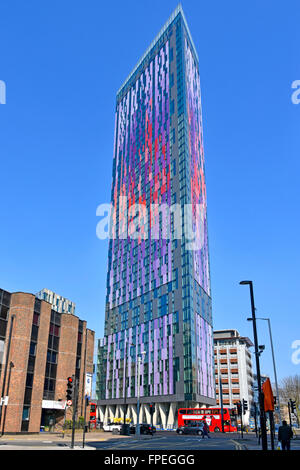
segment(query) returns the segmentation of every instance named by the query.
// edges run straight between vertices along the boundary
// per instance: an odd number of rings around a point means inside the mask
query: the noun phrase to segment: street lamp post
[[[221,375],[219,373],[219,392],[221,408],[221,428],[223,434],[224,432],[224,415],[223,398],[222,381]]]
[[[139,422],[140,406],[140,366],[142,358],[141,355],[145,356],[146,352],[142,352],[142,353],[138,355],[138,359],[137,378],[137,418],[136,435],[140,436],[140,426]]]
[[[127,360],[127,356],[130,351],[130,346],[134,346],[133,344],[128,342],[126,338],[125,337],[124,350],[124,388],[125,386],[124,393],[124,425],[126,424],[127,408],[126,399],[127,401],[127,366],[128,368]],[[128,343],[128,351],[126,346]]]
[[[126,414],[127,408],[126,401],[127,379],[127,362],[126,358],[127,352],[126,344],[126,340],[125,338],[124,349],[124,388],[125,386],[124,393],[124,426],[126,423]]]
[[[276,392],[276,412],[278,415],[280,423],[281,425],[281,421],[280,402],[279,391],[277,379],[277,374],[276,370],[275,357],[273,345],[272,335],[270,318],[262,318],[256,317],[256,320],[263,320],[268,322],[268,326],[270,339],[271,348],[273,365],[274,372],[274,376]],[[247,320],[251,320],[253,319],[249,319]]]
[[[241,281],[239,285],[249,285],[250,293],[252,316],[253,329],[255,352],[257,377],[257,379],[259,397],[260,417],[260,421],[262,441],[262,450],[268,450],[267,437],[265,416],[264,407],[264,399],[262,389],[260,369],[259,354],[259,350],[257,334],[256,322],[255,309],[253,287],[253,281]]]

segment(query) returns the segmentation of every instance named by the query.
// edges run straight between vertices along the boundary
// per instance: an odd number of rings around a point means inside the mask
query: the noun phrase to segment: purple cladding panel
[[[195,278],[207,294],[210,295],[210,282],[209,267],[208,244],[207,217],[206,190],[204,167],[204,157],[202,123],[200,79],[199,71],[187,40],[185,41],[186,90],[187,102],[188,128],[188,144],[190,159],[191,181],[192,221],[193,231],[197,236],[197,249],[193,250],[194,264],[194,272]]]
[[[115,160],[112,191],[112,226],[115,230],[119,223],[119,231],[111,243],[111,258],[109,264],[108,282],[109,286],[108,301],[110,309],[136,297],[152,289],[170,281],[172,276],[171,261],[171,253],[172,247],[170,239],[154,237],[154,244],[152,244],[152,219],[157,222],[158,209],[151,212],[150,205],[158,205],[164,203],[171,205],[171,166],[169,137],[170,129],[169,66],[169,42],[163,45],[154,58],[136,80],[126,94],[117,105],[116,115],[114,155]],[[133,221],[138,221],[138,234],[132,235]],[[137,203],[147,211],[147,218],[137,207]],[[159,249],[170,256],[158,256]],[[149,264],[145,265],[145,258],[149,258]],[[146,257],[146,247],[150,251]]]

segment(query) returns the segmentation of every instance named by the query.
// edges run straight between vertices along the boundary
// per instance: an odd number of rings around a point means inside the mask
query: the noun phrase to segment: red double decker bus
[[[96,414],[97,406],[96,408],[96,403],[92,402],[90,402],[90,427],[92,428],[96,428],[97,419]]]
[[[221,408],[180,408],[178,411],[178,428],[193,424],[199,423],[200,421],[205,420],[209,428],[210,432],[222,432],[222,425]],[[230,415],[230,411],[227,407],[223,409],[223,414],[224,432],[237,432],[237,426],[234,417]]]

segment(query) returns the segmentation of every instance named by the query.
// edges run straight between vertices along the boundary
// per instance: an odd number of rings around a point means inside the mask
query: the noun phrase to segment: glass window
[[[6,320],[7,319],[8,311],[9,310],[8,307],[7,307],[3,305],[1,306],[0,304],[0,318],[2,318]]]
[[[59,338],[55,336],[53,337],[53,341],[52,348],[56,351],[58,351],[59,342]]]
[[[41,300],[37,299],[35,299],[34,311],[40,313],[41,304]]]
[[[3,291],[2,303],[6,306],[8,306],[9,308],[10,302],[10,294],[7,292]]]
[[[5,338],[6,334],[7,322],[6,320],[2,320],[1,318],[0,323],[0,337],[1,337]]]
[[[31,338],[33,341],[37,341],[38,335],[38,327],[35,325],[33,325],[32,328]]]
[[[30,412],[30,407],[28,406],[24,406],[23,410],[22,419],[23,421],[28,420],[29,420]]]
[[[35,361],[35,357],[30,355],[29,354],[28,365],[28,372],[33,372],[34,370]]]
[[[32,387],[33,383],[33,375],[32,373],[28,373],[26,379],[26,387]]]
[[[36,350],[36,343],[32,342],[30,344],[30,351],[29,353],[31,356],[35,356]]]
[[[30,387],[26,387],[25,392],[24,400],[24,404],[30,404],[31,402],[32,388]]]

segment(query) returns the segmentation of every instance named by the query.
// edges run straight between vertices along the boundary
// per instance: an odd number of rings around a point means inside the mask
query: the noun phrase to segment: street
[[[227,450],[231,451],[238,450],[261,450],[261,445],[259,445],[254,433],[244,434],[244,439],[237,433],[218,434],[212,433],[210,438],[203,439],[198,436],[192,435],[179,435],[175,432],[166,431],[168,432],[158,432],[153,436],[143,435],[138,438],[135,436],[118,436],[111,433],[87,433],[84,450],[101,450],[105,451],[109,450],[128,451],[128,450],[167,451],[173,450],[196,451],[207,450],[222,451]],[[63,438],[59,435],[39,435],[35,436],[3,436],[0,440],[0,450],[70,450],[70,435]],[[82,435],[77,434],[75,438],[74,450],[82,450]],[[300,439],[292,439],[291,446],[291,450],[300,450]],[[271,449],[270,440],[267,445]],[[275,448],[278,441],[275,439]]]

